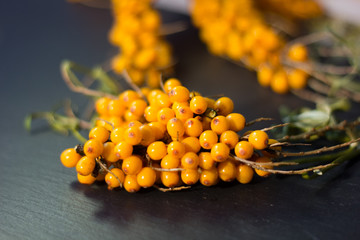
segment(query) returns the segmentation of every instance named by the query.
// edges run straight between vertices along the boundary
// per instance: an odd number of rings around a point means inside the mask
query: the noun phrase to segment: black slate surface
[[[91,187],[77,184],[75,170],[62,167],[59,158],[61,151],[78,143],[73,137],[65,137],[50,131],[45,122],[39,121],[34,124],[32,133],[28,134],[23,127],[23,120],[26,114],[35,111],[45,111],[66,98],[70,98],[81,107],[85,102],[84,98],[69,91],[62,81],[59,71],[60,60],[68,59],[90,66],[104,62],[116,52],[107,40],[107,34],[112,20],[109,11],[69,4],[65,1],[0,1],[0,107],[1,111],[0,126],[0,239],[204,239],[358,239],[360,235],[360,204],[360,162],[353,161],[313,181],[306,181],[298,177],[284,177],[272,176],[266,179],[256,178],[250,185],[222,184],[209,188],[197,186],[188,191],[164,193],[151,189],[132,194],[122,191],[108,191],[103,183]],[[186,86],[207,95],[224,94],[234,99],[236,111],[242,113],[249,120],[262,116],[273,117],[280,123],[278,108],[281,103],[293,108],[306,104],[292,95],[280,96],[258,86],[254,74],[224,60],[209,55],[204,46],[198,39],[196,30],[190,27],[187,31],[169,36],[169,40],[173,46],[178,61],[176,73]],[[164,20],[169,21],[188,18],[163,11]]]

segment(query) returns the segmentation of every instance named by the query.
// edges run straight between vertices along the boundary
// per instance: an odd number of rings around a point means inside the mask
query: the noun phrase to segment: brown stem
[[[111,174],[111,176],[112,174],[114,178],[117,179],[117,180],[119,183],[121,189],[123,187],[122,183],[118,177],[111,171],[101,162],[99,158],[95,158],[96,162],[100,165],[101,169]]]
[[[183,21],[178,21],[176,22],[163,24],[160,29],[159,34],[162,35],[168,35],[181,32],[186,30],[188,28],[187,24]]]
[[[311,101],[309,102],[317,103],[321,101],[325,101],[326,98],[323,96],[319,94],[305,89],[300,89],[302,90],[292,90],[291,92],[295,95],[304,100]]]
[[[275,119],[271,118],[259,117],[261,118],[258,118],[247,123],[246,124],[245,126],[247,127],[259,122],[264,121],[271,121]]]
[[[154,187],[160,191],[165,192],[174,191],[178,191],[188,189],[192,187],[190,186],[182,186],[170,188],[163,188],[156,185],[153,185],[153,187]]]
[[[133,82],[126,69],[124,69],[122,73],[122,75],[127,83],[128,83],[133,90],[137,92],[140,97],[146,100],[146,98],[139,87]]]
[[[186,169],[180,168],[174,168],[166,169],[164,168],[150,167],[156,171],[165,172],[169,172],[182,171]]]

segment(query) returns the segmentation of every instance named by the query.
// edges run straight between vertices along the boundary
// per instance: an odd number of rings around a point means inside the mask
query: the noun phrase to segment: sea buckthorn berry
[[[190,108],[189,106],[182,106],[178,108],[175,111],[176,118],[177,118],[183,121],[184,123],[187,119],[192,118],[193,118],[193,113]]]
[[[123,92],[119,95],[119,99],[125,104],[125,106],[129,107],[130,104],[134,101],[140,98],[140,96],[133,90],[127,90]]]
[[[181,143],[185,146],[185,152],[192,152],[196,153],[200,151],[201,147],[200,143],[198,138],[194,137],[187,137],[182,140],[181,139]]]
[[[277,153],[275,152],[280,152],[282,148],[280,147],[282,146],[279,146],[271,147],[271,144],[280,143],[276,140],[274,139],[269,139],[268,142],[268,148],[267,148],[263,150],[262,151],[263,155],[270,158],[273,158],[277,156]]]
[[[128,109],[127,111],[126,109],[124,116],[123,116],[125,120],[125,121],[129,122],[130,121],[136,121],[141,119],[142,115],[137,115],[133,113]]]
[[[166,125],[169,120],[175,117],[175,113],[173,109],[169,108],[163,108],[159,110],[157,114],[157,121],[165,125]]]
[[[200,96],[196,96],[192,98],[190,102],[190,108],[193,113],[197,114],[201,114],[205,112],[208,106],[208,102],[207,101],[204,97]]]
[[[108,130],[104,127],[99,126],[91,129],[89,133],[89,139],[96,139],[103,143],[107,141],[109,138],[110,134]]]
[[[216,143],[211,149],[211,155],[213,159],[217,162],[221,162],[225,161],[229,157],[230,151],[229,147],[226,144],[222,143]]]
[[[78,173],[77,176],[78,181],[82,184],[85,184],[90,185],[94,183],[95,181],[97,179],[90,174],[86,176],[84,176]]]
[[[119,99],[112,99],[114,100],[110,100],[108,104],[108,114],[111,116],[115,116],[120,117],[124,115],[126,108],[125,104]]]
[[[146,188],[151,187],[155,184],[156,178],[156,171],[149,167],[145,167],[141,169],[141,170],[137,175],[137,181],[140,186]]]
[[[190,118],[186,120],[184,124],[185,129],[185,133],[189,136],[194,137],[198,137],[203,131],[203,127],[201,122],[196,118]]]
[[[230,149],[234,149],[236,145],[239,141],[239,137],[237,133],[231,130],[229,130],[224,132],[223,132],[220,137],[220,142],[221,142],[227,145]]]
[[[189,100],[190,93],[188,89],[186,87],[182,86],[175,86],[175,87],[171,89],[171,90],[168,94],[172,103],[175,102],[185,102]]]
[[[167,145],[167,151],[168,155],[175,157],[180,158],[185,154],[185,145],[182,143],[178,141],[173,141]]]
[[[110,173],[108,172],[105,176],[105,182],[107,183],[108,187],[110,190],[114,188],[119,187],[124,183],[125,176],[122,170],[118,168],[114,168],[110,170],[112,172]]]
[[[97,99],[95,103],[95,107],[96,111],[99,115],[103,115],[105,116],[109,114],[108,106],[109,106],[110,99],[106,97],[102,97],[102,98]]]
[[[117,127],[119,128],[115,128],[112,132],[111,130],[110,139],[114,144],[116,144],[124,140],[124,136],[125,128],[121,127]]]
[[[303,44],[293,44],[289,49],[288,55],[291,60],[296,61],[300,61],[302,62],[307,60],[308,56],[308,52],[306,48]]]
[[[236,178],[240,183],[245,184],[249,183],[253,179],[254,171],[252,168],[244,164],[240,164],[237,166],[236,177]]]
[[[219,115],[221,115],[225,116],[229,114],[233,111],[234,107],[234,103],[233,102],[230,98],[226,97],[222,97],[218,99],[217,99],[215,103],[214,104],[214,110],[216,110]]]
[[[202,148],[207,149],[211,149],[218,141],[218,137],[217,135],[214,131],[210,130],[206,130],[201,134],[199,138],[199,142]]]
[[[136,120],[132,120],[134,121],[129,121],[123,126],[126,127],[139,127],[139,128],[143,125],[140,121]]]
[[[171,106],[171,102],[169,96],[167,94],[163,93],[160,93],[162,94],[157,95],[154,103],[153,104],[160,108],[170,107]]]
[[[247,141],[241,141],[237,143],[234,150],[236,156],[243,159],[248,159],[252,157],[254,150],[253,145]]]
[[[273,74],[274,71],[273,68],[268,65],[260,65],[257,72],[257,77],[258,81],[261,86],[266,87],[270,86],[271,81]]]
[[[177,171],[162,171],[160,177],[161,175],[161,182],[162,182],[164,186],[171,188],[172,188],[178,185],[180,179],[179,174]]]
[[[113,150],[118,160],[119,159],[123,159],[127,158],[131,156],[133,152],[133,145],[124,141],[121,141],[115,145],[114,150]]]
[[[151,168],[152,167],[155,171],[156,175],[156,179],[155,183],[157,184],[161,184],[161,171],[158,171],[154,169],[157,168],[161,168],[160,164],[158,163],[160,162],[152,162]]]
[[[156,58],[156,50],[152,48],[146,48],[144,49],[139,51],[136,55],[134,59],[134,66],[138,68],[143,70],[151,66],[155,60]]]
[[[194,169],[198,167],[199,163],[199,158],[197,154],[193,152],[186,152],[181,159],[181,166],[186,169]]]
[[[130,103],[129,108],[130,112],[134,114],[134,115],[141,116],[144,114],[144,111],[147,106],[147,102],[145,100],[141,99],[137,99]]]
[[[88,157],[95,158],[100,156],[101,153],[102,155],[103,149],[103,143],[96,139],[91,139],[86,142],[85,141],[84,148],[84,152]]]
[[[245,126],[245,118],[242,114],[238,113],[231,113],[226,116],[226,120],[227,119],[229,125],[229,129],[235,132],[241,131]]]
[[[86,176],[92,173],[95,168],[95,159],[87,156],[85,156],[81,158],[76,165],[76,171],[81,175]]]
[[[217,167],[219,175],[219,178],[224,181],[227,182],[233,181],[236,177],[236,167],[235,163],[231,160],[226,160],[226,161],[219,163],[219,165]]]
[[[206,169],[206,170],[210,169],[215,166],[215,162],[212,157],[210,152],[202,152],[198,154],[199,158],[199,165],[202,169]]]
[[[171,108],[175,111],[181,107],[188,107],[190,106],[188,102],[175,102],[173,103]]]
[[[107,142],[103,144],[104,148],[103,151],[102,156],[106,161],[111,162],[116,162],[118,161],[118,157],[116,155],[115,150],[114,152],[115,144],[112,142]]]
[[[156,141],[152,143],[147,147],[147,153],[151,159],[156,160],[161,160],[167,153],[167,148],[164,142],[160,141]]]
[[[146,107],[144,111],[144,116],[146,120],[146,121],[150,122],[154,122],[157,121],[157,115],[160,108],[157,106],[151,105],[147,107]]]
[[[216,167],[214,167],[206,170],[202,170],[200,176],[200,183],[205,186],[211,186],[215,185],[218,181],[218,171]]]
[[[179,167],[180,162],[180,158],[167,154],[161,161],[160,166],[161,164],[161,168],[168,169],[175,168]]]
[[[211,128],[215,133],[219,135],[228,130],[229,130],[229,124],[225,116],[223,116],[219,115],[212,119],[211,124]]]
[[[183,136],[185,132],[184,123],[180,119],[176,118],[173,118],[169,120],[167,124],[167,131],[170,136],[174,138],[179,138]]]
[[[150,105],[154,105],[156,102],[156,97],[160,94],[165,94],[159,89],[154,89],[150,91],[147,97],[147,99]]]
[[[113,127],[109,130],[109,128],[105,128],[109,131],[111,131],[115,128],[122,126],[124,122],[122,118],[121,117],[113,116],[111,117],[110,117],[108,121],[111,123]]]
[[[133,155],[129,157],[124,159],[122,165],[122,169],[125,174],[130,175],[135,175],[138,173],[139,173],[143,166],[143,163],[140,157]]]
[[[166,126],[158,122],[151,122],[147,124],[153,129],[153,133],[155,137],[155,140],[159,140],[163,138],[165,134],[166,130]]]
[[[301,89],[305,87],[307,83],[307,79],[308,77],[307,73],[299,69],[294,69],[287,73],[287,75],[288,79],[290,88],[295,89]]]
[[[146,100],[151,91],[151,88],[149,87],[141,87],[140,89],[141,93],[146,97]]]
[[[141,188],[137,181],[137,176],[135,175],[126,175],[124,181],[124,187],[127,192],[132,193],[138,192]]]
[[[101,114],[97,120],[96,118],[95,125],[96,126],[100,126],[105,127],[108,131],[112,131],[114,127],[113,126],[109,121],[111,117],[107,115],[108,116],[102,115]]]
[[[80,160],[82,156],[76,152],[77,151],[73,148],[68,148],[61,153],[60,158],[62,164],[66,167],[70,168],[75,167],[79,160]]]
[[[153,89],[154,88],[159,88],[160,86],[161,72],[160,74],[159,70],[153,69],[151,69],[147,71],[147,77],[146,82],[149,87]],[[144,95],[146,96],[145,93]],[[150,90],[149,91],[150,93]]]
[[[270,172],[258,169],[255,168],[255,172],[258,173],[256,174],[262,177],[266,177],[271,174],[270,173]],[[268,157],[262,156],[264,157],[260,157],[255,160],[256,163],[271,163],[271,161]],[[268,165],[259,165],[262,167],[268,169],[273,169],[273,167]]]
[[[144,146],[148,146],[150,144],[155,141],[155,136],[153,128],[146,124],[143,125],[139,127],[139,128],[141,132],[142,138],[140,144]]]
[[[178,79],[174,78],[169,78],[171,79],[166,80],[163,87],[165,92],[166,93],[168,94],[173,88],[177,86],[181,86],[182,85],[180,81]]]
[[[216,109],[214,108],[215,104],[216,101],[214,99],[206,97],[203,98],[207,101],[207,107],[212,109]]]
[[[200,177],[200,172],[199,174],[198,169],[186,169],[182,171],[181,172],[181,180],[187,185],[193,185],[197,183]]]
[[[255,149],[261,150],[266,148],[267,146],[268,148],[268,136],[266,132],[260,130],[256,130],[256,131],[251,132],[249,136],[248,141],[252,144]]]
[[[279,72],[275,73],[271,81],[271,89],[275,92],[280,94],[284,94],[288,92],[289,90],[289,85],[287,76],[285,72],[283,71],[277,71]]]
[[[124,135],[124,141],[132,145],[135,145],[140,144],[140,143],[142,139],[142,135],[140,130],[139,127],[130,127],[126,129],[125,128]]]

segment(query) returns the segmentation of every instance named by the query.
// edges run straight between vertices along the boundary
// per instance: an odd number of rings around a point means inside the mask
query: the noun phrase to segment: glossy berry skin
[[[110,133],[106,128],[101,126],[97,126],[97,127],[92,128],[89,133],[89,139],[96,139],[103,143],[107,141],[109,139]]]
[[[271,81],[271,85],[270,85],[273,91],[280,94],[284,94],[288,92],[289,90],[289,85],[286,73],[284,71],[280,71],[276,73],[275,73]]]
[[[294,69],[287,74],[287,75],[290,88],[295,89],[301,89],[305,87],[306,87],[308,75],[303,71],[299,69]]]
[[[190,94],[189,90],[186,87],[182,86],[177,86],[173,88],[172,88],[170,92],[169,93],[169,97],[171,102],[184,102],[188,101]]]
[[[144,113],[144,111],[147,106],[147,104],[145,100],[141,99],[137,99],[130,103],[129,107],[129,111],[133,114],[137,116],[142,116]]]
[[[84,176],[78,173],[77,176],[78,181],[82,184],[90,185],[94,183],[96,180],[97,179],[90,174],[86,176]]]
[[[181,142],[185,147],[185,152],[192,152],[196,153],[200,151],[201,147],[200,143],[198,138],[194,137],[185,137]]]
[[[168,94],[173,88],[177,86],[181,86],[182,85],[180,81],[178,79],[174,78],[169,78],[171,79],[166,80],[163,87],[164,87],[164,92]]]
[[[176,118],[177,118],[183,121],[184,122],[189,119],[192,118],[193,118],[193,113],[190,108],[189,106],[181,106],[176,109],[175,110],[175,114]]]
[[[195,114],[203,114],[206,110],[208,106],[208,102],[207,101],[204,97],[200,96],[196,96],[192,98],[190,102],[190,107],[191,111]]]
[[[166,156],[167,152],[167,148],[164,142],[160,141],[156,141],[152,143],[147,147],[147,153],[151,159],[156,160],[160,160],[164,157]]]
[[[70,168],[75,167],[78,162],[81,158],[82,156],[76,152],[77,151],[73,148],[68,148],[63,151],[60,156],[61,163],[66,167]]]
[[[133,90],[127,90],[123,92],[119,95],[119,99],[124,103],[122,104],[125,104],[128,108],[130,104],[134,101],[140,98],[138,94]]]
[[[254,148],[260,150],[265,149],[268,145],[268,136],[266,132],[260,130],[256,130],[256,131],[251,132],[249,136],[248,141],[252,144]]]
[[[214,167],[215,166],[215,162],[212,157],[210,152],[201,152],[199,155],[199,165],[202,169],[207,170],[208,170]]]
[[[86,142],[85,141],[84,147],[84,151],[85,155],[91,158],[95,158],[100,156],[101,153],[102,155],[103,149],[103,143],[96,139],[91,139]]]
[[[125,104],[119,99],[112,99],[114,100],[110,100],[108,104],[108,113],[111,117],[112,116],[120,117],[124,115],[126,108]]]
[[[103,158],[108,162],[109,162],[113,163],[118,161],[118,157],[116,155],[115,150],[114,152],[115,144],[111,142],[107,142],[103,144],[104,148],[102,155]]]
[[[124,140],[124,136],[125,128],[121,127],[117,127],[119,128],[116,128],[111,131],[110,138],[111,142],[114,142],[112,143],[116,144]]]
[[[216,143],[211,149],[211,155],[214,160],[214,161],[218,162],[222,162],[228,159],[230,153],[230,149],[229,148],[226,144],[222,143]]]
[[[140,190],[141,188],[137,181],[137,175],[126,175],[124,181],[124,185],[123,185],[126,191],[130,193],[134,193]]]
[[[95,159],[87,156],[85,156],[81,158],[76,165],[76,171],[81,175],[86,176],[91,174],[95,168]]]
[[[261,86],[266,87],[270,86],[271,80],[273,76],[273,68],[268,65],[263,65],[259,67],[257,73],[257,77],[258,81]]]
[[[133,152],[133,146],[130,144],[124,141],[122,141],[117,144],[116,144],[114,148],[114,152],[118,160],[119,159],[123,159],[127,158],[131,156]]]
[[[185,130],[186,135],[193,137],[197,137],[203,132],[203,128],[202,124],[199,119],[195,118],[190,118],[186,120],[184,124]]]
[[[223,132],[220,137],[220,142],[221,142],[227,145],[230,149],[234,149],[236,145],[239,141],[239,137],[237,133],[233,131],[229,130],[224,132]]]
[[[161,174],[161,182],[162,182],[164,186],[171,188],[172,188],[178,185],[180,179],[179,174],[180,173],[172,171],[170,172],[162,171]]]
[[[169,120],[167,124],[167,131],[170,136],[174,138],[179,138],[183,136],[185,132],[184,122],[177,118],[173,118]]]
[[[240,183],[245,184],[249,183],[253,179],[254,171],[252,168],[244,164],[239,164],[237,167],[236,174],[236,178]]]
[[[144,111],[144,115],[145,119],[149,122],[156,122],[157,120],[157,115],[160,108],[159,107],[154,105],[149,105],[151,106],[146,107]]]
[[[256,174],[262,177],[266,177],[270,175],[272,173],[263,170],[255,169]],[[270,163],[271,161],[268,157],[262,156],[264,157],[260,157],[255,160],[255,162],[260,163]],[[273,167],[271,166],[267,166],[265,165],[261,167],[263,167],[269,169],[273,169]]]
[[[193,152],[188,152],[184,154],[184,155],[181,159],[181,167],[187,169],[196,169],[198,167],[199,163],[199,158],[197,154]]]
[[[122,169],[125,174],[130,175],[135,175],[139,173],[143,166],[143,163],[140,157],[133,155],[129,157],[124,159],[122,165]]]
[[[241,141],[236,144],[235,149],[234,151],[236,156],[243,159],[248,159],[252,157],[254,150],[253,145],[247,141]]]
[[[108,187],[110,190],[117,187],[120,187],[120,183],[122,185],[124,182],[125,176],[122,170],[118,168],[114,168],[110,170],[113,173],[107,173],[105,176],[105,182],[107,183]]]
[[[224,181],[227,182],[233,181],[236,177],[236,167],[235,163],[231,160],[226,160],[226,161],[219,163],[219,165],[217,167],[219,175],[219,178]]]
[[[168,155],[178,158],[181,158],[185,153],[185,145],[183,143],[176,141],[172,141],[174,142],[169,143],[167,147],[167,151]]]
[[[169,155],[167,155],[162,159],[160,164],[161,166],[161,168],[167,169],[178,168],[180,164],[180,158],[173,156],[172,156],[168,154]]]
[[[234,107],[234,103],[233,102],[230,98],[226,97],[222,97],[218,99],[217,99],[214,104],[214,108],[218,113],[218,115],[222,115],[225,116],[229,114],[233,111]]]
[[[211,186],[215,185],[218,181],[218,171],[216,167],[213,167],[213,168],[206,170],[202,170],[201,174],[200,175],[200,183],[205,186]]]
[[[155,140],[159,140],[163,138],[165,135],[166,129],[166,125],[164,125],[158,122],[151,122],[147,124],[153,129],[153,133],[155,138]]]
[[[166,125],[169,120],[175,117],[175,111],[173,109],[169,108],[163,108],[161,109],[160,109],[157,115],[157,121],[165,125]]]
[[[210,130],[206,130],[200,135],[199,140],[201,147],[205,149],[211,149],[218,141],[218,137],[216,133],[214,131]]]
[[[192,185],[196,184],[199,180],[200,176],[200,172],[199,174],[198,169],[186,169],[182,171],[181,172],[181,180],[187,185]]]
[[[219,115],[212,119],[211,124],[211,130],[213,130],[216,134],[220,135],[224,132],[228,130],[229,130],[229,124],[225,116],[223,116]]]
[[[142,134],[139,128],[140,127],[135,126],[134,127],[130,127],[126,129],[125,128],[124,135],[124,141],[132,145],[136,145],[140,144],[140,143],[142,139]]]
[[[102,98],[97,99],[95,103],[95,108],[96,112],[100,115],[104,115],[105,116],[109,114],[108,107],[110,100],[110,99],[106,97],[102,97]]]
[[[246,121],[244,116],[242,114],[238,113],[231,113],[227,115],[226,118],[229,124],[229,129],[235,132],[237,132],[243,130],[245,126]]]
[[[307,60],[308,56],[308,53],[306,47],[302,44],[293,44],[289,49],[288,55],[290,59],[294,61],[298,61],[302,62]]]
[[[147,146],[153,142],[155,141],[155,136],[154,131],[152,127],[146,124],[145,124],[141,126],[140,125],[139,129],[141,133],[142,137],[140,144],[140,145]]]
[[[145,167],[141,169],[141,170],[137,175],[137,181],[140,186],[146,188],[151,187],[155,184],[156,178],[156,171],[149,167]]]

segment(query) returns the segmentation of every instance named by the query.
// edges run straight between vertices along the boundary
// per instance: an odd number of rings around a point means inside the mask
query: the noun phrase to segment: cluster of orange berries
[[[147,85],[152,88],[159,87],[160,69],[168,67],[171,62],[171,52],[170,47],[160,35],[161,18],[157,11],[152,8],[152,0],[112,0],[112,6],[114,19],[114,23],[110,33],[109,39],[111,43],[120,48],[120,52],[112,61],[113,70],[117,73],[121,74],[125,69],[135,84],[141,85],[146,81]]]
[[[200,37],[207,45],[210,52],[215,55],[225,56],[235,61],[241,61],[249,68],[257,71],[259,83],[263,86],[270,86],[273,91],[281,94],[286,93],[291,89],[300,89],[305,87],[308,77],[306,73],[300,69],[285,67],[281,60],[286,43],[285,39],[266,23],[262,17],[262,13],[256,8],[253,1],[249,0],[194,0],[192,8],[192,18],[194,23],[200,30]],[[308,58],[307,48],[299,43],[290,47],[286,55],[290,60],[298,62],[306,62]]]
[[[233,101],[227,97],[221,97],[215,100],[190,91],[176,78],[170,78],[163,84],[163,91],[158,89],[148,91],[143,99],[136,91],[128,90],[120,94],[118,98],[111,99],[106,97],[99,98],[94,105],[101,119],[96,122],[96,126],[89,131],[89,140],[82,145],[64,150],[60,158],[63,165],[67,167],[75,167],[79,182],[85,184],[91,184],[97,180],[105,180],[109,189],[123,187],[129,192],[139,191],[141,187],[145,188],[160,184],[169,188],[200,183],[206,186],[213,186],[220,180],[227,182],[237,179],[241,183],[246,184],[252,180],[254,173],[253,168],[236,160],[236,158],[259,162],[271,162],[271,154],[269,150],[275,150],[269,145],[277,141],[269,138],[266,132],[259,130],[248,132],[240,136],[239,132],[245,128],[245,119],[242,114],[233,112],[234,106]],[[259,176],[268,176],[268,171],[254,169]]]

